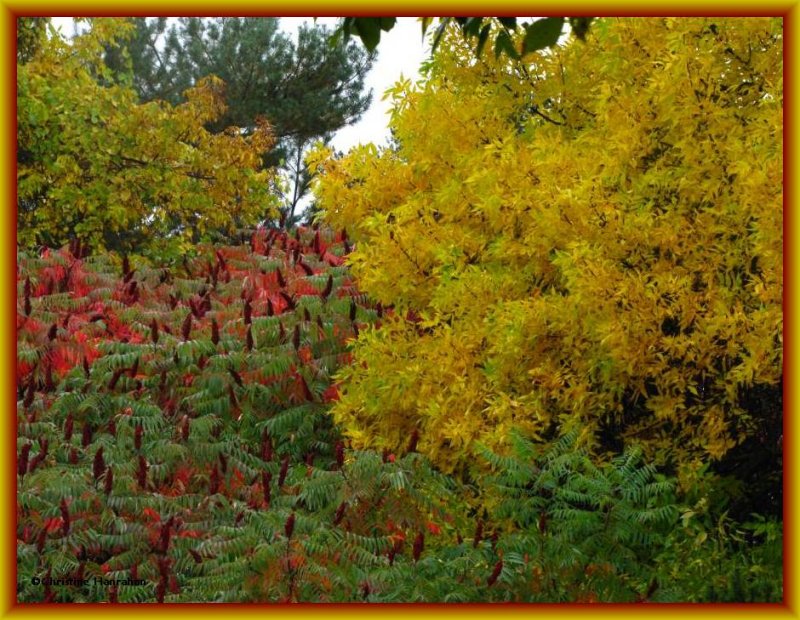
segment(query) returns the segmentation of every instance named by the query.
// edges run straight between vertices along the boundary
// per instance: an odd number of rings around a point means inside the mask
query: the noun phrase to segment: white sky
[[[372,89],[373,96],[371,106],[358,123],[341,129],[334,137],[332,144],[334,148],[345,152],[354,146],[371,142],[377,145],[385,145],[390,135],[388,128],[390,101],[382,101],[384,92],[395,84],[402,77],[416,81],[419,77],[418,69],[421,63],[430,53],[429,45],[422,40],[421,27],[416,17],[401,17],[390,32],[381,32],[381,39],[377,50],[378,56],[366,80],[366,89]],[[281,19],[283,30],[296,31],[302,22],[311,22],[312,18],[291,17]],[[317,23],[323,24],[332,29],[338,21],[336,17],[318,18]]]
[[[382,101],[383,93],[402,77],[416,81],[419,76],[418,69],[421,63],[430,53],[429,46],[422,41],[420,24],[415,17],[401,17],[390,32],[381,32],[381,40],[377,50],[378,56],[366,80],[366,88],[371,89],[373,94],[371,106],[358,123],[341,129],[333,138],[332,146],[337,150],[345,151],[360,143],[364,144],[371,142],[377,145],[385,145],[390,135],[388,128],[390,101]],[[281,27],[288,32],[296,32],[301,24],[313,22],[312,17],[281,17]],[[52,20],[55,27],[61,30],[63,35],[71,37],[73,30],[72,17],[57,17]],[[338,19],[334,17],[318,18],[317,23],[325,25],[332,29]]]

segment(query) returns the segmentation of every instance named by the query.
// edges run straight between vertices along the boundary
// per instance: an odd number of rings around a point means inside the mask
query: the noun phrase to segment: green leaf
[[[467,18],[461,26],[464,34],[471,37],[477,36],[485,19],[478,17],[471,17]]]
[[[337,47],[344,38],[345,40],[349,38],[349,31],[345,31],[344,24],[335,30],[328,40],[328,46],[332,49]]]
[[[557,43],[562,31],[564,19],[563,17],[549,17],[535,22],[526,28],[526,32],[523,44],[523,55],[553,46]]]
[[[432,17],[424,17],[420,18],[422,34],[423,40],[429,26],[433,19]]]
[[[435,32],[432,47],[432,52],[435,52],[451,18],[450,17],[440,18],[440,23]]]
[[[594,18],[590,17],[570,17],[569,22],[572,32],[580,41],[585,41],[586,35],[589,29],[590,25]]]
[[[505,53],[510,57],[514,59],[519,59],[520,55],[517,51],[509,34],[505,31],[499,32],[495,41],[494,51],[495,57],[499,57],[501,53]]]
[[[380,29],[387,32],[391,30],[394,26],[396,22],[397,17],[379,17],[380,23]]]
[[[380,40],[380,18],[355,18],[355,28],[358,34],[365,46],[370,52],[375,50]]]
[[[497,17],[498,20],[503,26],[512,30],[516,30],[516,17]]]
[[[355,21],[358,18],[350,17],[344,17],[341,26],[341,30],[344,34],[347,39],[352,33]]]
[[[491,24],[485,24],[481,30],[479,35],[478,42],[476,48],[476,56],[480,59],[491,29]]]

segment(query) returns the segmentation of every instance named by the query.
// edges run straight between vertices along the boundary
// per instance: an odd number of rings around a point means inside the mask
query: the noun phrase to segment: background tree
[[[299,29],[296,43],[279,28],[279,19],[256,17],[199,18],[189,17],[170,22],[165,18],[135,18],[136,31],[124,50],[109,48],[106,61],[122,76],[130,70],[133,85],[143,101],[164,100],[176,104],[183,101],[183,91],[204,77],[214,74],[225,82],[226,111],[206,127],[215,134],[230,126],[237,126],[247,132],[253,128],[258,117],[265,116],[273,128],[278,142],[263,162],[265,166],[281,165],[289,181],[288,188],[282,188],[284,216],[291,220],[308,189],[310,176],[303,160],[307,148],[317,140],[327,141],[338,129],[356,121],[369,106],[372,93],[364,93],[364,80],[374,58],[354,44],[329,45],[331,33],[322,26],[304,26]]]
[[[138,103],[136,93],[122,84],[111,84],[112,76],[102,60],[103,49],[121,37],[131,27],[118,19],[91,20],[91,29],[68,43],[56,35],[47,39],[33,59],[18,68],[17,130],[18,146],[18,240],[23,247],[39,244],[58,246],[77,236],[93,247],[132,251],[178,250],[183,242],[194,243],[211,231],[230,230],[259,221],[275,207],[275,198],[269,194],[270,173],[260,169],[262,156],[275,142],[266,122],[254,125],[247,136],[234,132],[212,134],[203,125],[214,122],[224,110],[221,81],[213,77],[198,82],[186,94],[186,102],[176,106],[163,102]]]

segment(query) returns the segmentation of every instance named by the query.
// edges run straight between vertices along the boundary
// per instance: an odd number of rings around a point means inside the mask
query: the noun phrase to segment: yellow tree
[[[222,134],[212,134],[203,127],[223,113],[223,84],[213,77],[200,82],[187,92],[187,102],[175,107],[159,101],[140,105],[132,88],[112,83],[110,71],[102,62],[105,43],[114,43],[131,31],[131,26],[125,19],[92,19],[90,31],[68,42],[53,34],[45,40],[28,61],[18,65],[18,240],[23,247],[35,244],[58,245],[77,237],[97,248],[132,249],[179,248],[182,242],[196,240],[210,231],[228,230],[257,222],[271,212],[276,200],[269,194],[270,173],[257,172],[261,156],[274,142],[266,121],[247,136],[234,127]]]
[[[320,151],[315,162],[325,170],[317,191],[326,220],[348,230],[356,245],[349,261],[362,289],[395,310],[379,329],[363,332],[354,347],[355,363],[341,372],[342,394],[332,412],[357,444],[403,450],[416,431],[418,449],[448,471],[468,465],[476,441],[502,447],[512,426],[544,439],[565,428],[581,428],[585,440],[606,449],[632,440],[644,444],[657,460],[721,457],[763,422],[742,404],[742,393],[755,385],[776,386],[782,376],[782,22],[774,19],[601,19],[592,27],[587,45],[575,43],[513,61],[506,56],[476,60],[468,44],[451,31],[420,84],[400,83],[392,90],[394,148],[359,147],[340,160]]]

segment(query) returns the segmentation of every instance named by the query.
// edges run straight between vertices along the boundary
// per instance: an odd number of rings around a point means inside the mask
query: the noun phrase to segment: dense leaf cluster
[[[727,539],[712,538],[705,494],[697,492],[679,527],[676,488],[633,452],[599,465],[575,447],[575,435],[564,437],[547,450],[515,433],[512,457],[481,450],[487,473],[470,486],[437,473],[416,451],[417,436],[410,436],[403,454],[350,451],[332,426],[325,403],[338,397],[329,374],[348,357],[345,340],[377,320],[382,311],[363,302],[340,264],[344,244],[310,229],[293,236],[273,231],[254,234],[249,247],[207,248],[176,270],[114,262],[109,256],[84,257],[81,247],[19,258],[17,480],[18,596],[21,601],[491,601],[778,600],[780,530],[770,521],[752,525],[751,539],[764,542],[751,551],[733,549]],[[698,593],[696,575],[709,587]]]
[[[328,45],[329,33],[323,25],[300,26],[296,41],[281,29],[279,18],[255,17],[235,17],[215,18],[186,17],[170,20],[162,18],[133,18],[135,29],[131,37],[120,47],[106,46],[105,61],[119,81],[128,79],[142,102],[162,100],[176,106],[185,101],[184,93],[198,81],[213,75],[224,81],[226,110],[205,125],[212,133],[220,133],[232,125],[251,132],[261,117],[268,119],[277,141],[263,158],[264,167],[279,167],[287,173],[288,187],[281,190],[284,216],[291,221],[298,205],[307,193],[310,177],[302,158],[314,140],[329,140],[335,131],[358,120],[371,103],[371,92],[365,90],[365,78],[372,66],[373,56],[353,44]]]
[[[783,354],[782,32],[780,19],[604,19],[592,24],[588,40],[592,54],[575,42],[517,60],[485,54],[479,61],[454,25],[446,34],[422,81],[396,84],[391,126],[396,142],[392,148],[361,147],[340,158],[320,152],[319,200],[326,221],[351,231],[359,246],[349,260],[361,290],[401,311],[380,330],[360,338],[354,349],[355,364],[342,369],[343,394],[333,414],[357,444],[396,448],[413,429],[420,431],[420,450],[445,470],[469,468],[478,440],[499,449],[515,426],[546,441],[566,430],[579,429],[584,442],[612,452],[639,443],[656,462],[689,465],[696,459],[719,460],[756,435],[774,468],[780,433],[781,407],[761,407],[755,394],[780,394]]]
[[[374,308],[365,306],[342,265],[343,241],[318,231],[277,232],[260,230],[252,236],[251,246],[208,248],[176,269],[116,263],[110,254],[85,257],[79,243],[63,250],[18,256],[17,374],[19,395],[18,444],[20,567],[23,600],[97,600],[100,590],[45,591],[29,589],[29,576],[103,575],[116,578],[138,574],[149,581],[148,588],[127,590],[122,599],[138,600],[163,596],[165,584],[173,594],[182,589],[194,591],[183,579],[206,577],[213,565],[230,560],[230,549],[248,546],[235,530],[244,518],[260,519],[259,532],[283,522],[295,507],[319,505],[311,484],[303,494],[298,483],[316,471],[320,477],[342,466],[342,448],[325,412],[325,401],[336,397],[330,374],[347,359],[346,341],[377,316]]]
[[[278,200],[269,189],[275,174],[261,169],[262,156],[275,142],[271,129],[264,119],[253,123],[247,135],[234,130],[213,135],[204,125],[216,121],[224,111],[224,85],[213,75],[193,83],[178,106],[160,102],[139,103],[135,91],[123,84],[112,83],[112,72],[102,61],[103,46],[118,45],[130,32],[130,24],[115,18],[93,19],[89,30],[68,42],[55,35],[45,40],[30,60],[17,68],[17,220],[19,244],[27,248],[39,245],[57,247],[76,237],[93,247],[130,252],[175,255],[212,233],[227,234],[241,227],[252,226],[275,214]]]
[[[328,416],[326,403],[339,397],[330,374],[349,359],[347,340],[380,321],[383,310],[359,296],[341,261],[349,246],[344,236],[306,229],[294,233],[258,230],[247,247],[202,247],[199,255],[172,269],[116,261],[111,255],[85,256],[81,246],[19,257],[17,325],[18,341],[17,482],[18,598],[25,602],[270,601],[494,601],[779,600],[780,529],[766,520],[750,526],[750,546],[717,537],[705,489],[679,498],[676,486],[631,451],[603,465],[575,447],[575,435],[566,436],[547,449],[514,433],[511,456],[481,448],[485,474],[470,485],[436,472],[416,450],[418,437],[411,435],[401,454],[349,450]],[[698,592],[695,576],[708,588]]]

